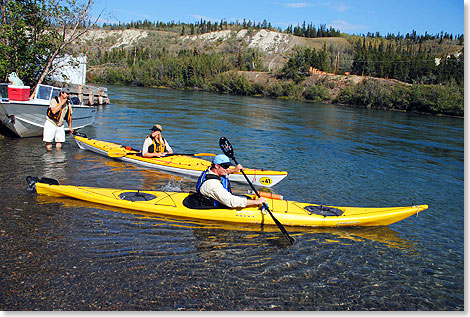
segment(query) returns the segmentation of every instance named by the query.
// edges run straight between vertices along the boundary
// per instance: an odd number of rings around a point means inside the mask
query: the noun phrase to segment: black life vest
[[[54,122],[58,123],[61,117],[62,112],[65,108],[67,112],[63,120],[68,122],[70,119],[71,114],[69,110],[69,104],[66,100],[65,107],[63,107],[58,111],[54,114],[49,106],[47,112],[47,117],[54,121]],[[59,104],[59,100],[57,96],[54,97],[57,103],[58,104]]]

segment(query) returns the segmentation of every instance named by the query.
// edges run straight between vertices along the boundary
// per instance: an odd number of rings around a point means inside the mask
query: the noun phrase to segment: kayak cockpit
[[[189,193],[187,197],[182,202],[185,207],[191,209],[225,209],[229,208],[225,206],[221,204],[222,205],[214,205],[213,201],[209,199],[198,193]]]

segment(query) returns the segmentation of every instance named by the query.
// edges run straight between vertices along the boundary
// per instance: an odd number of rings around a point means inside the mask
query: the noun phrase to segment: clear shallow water
[[[64,184],[125,188],[192,190],[194,181],[123,163],[78,149],[72,137],[68,136],[63,150],[46,153],[40,138],[24,139],[0,139],[0,201],[0,238],[2,281],[0,285],[0,309],[5,310],[398,310],[464,310],[464,120],[318,104],[159,89],[127,87],[108,87],[112,105],[100,109],[95,125],[82,130],[87,136],[140,148],[148,129],[155,123],[163,124],[163,134],[177,152],[219,152],[218,139],[224,135],[233,144],[237,161],[248,167],[259,167],[289,171],[288,177],[272,189],[287,199],[335,205],[388,206],[428,203],[431,207],[420,215],[386,227],[355,229],[312,229],[286,228],[297,242],[288,248],[276,227],[238,226],[141,214],[65,199],[38,197],[26,192],[25,176],[30,175],[54,177]],[[243,192],[248,189],[236,184],[236,191]]]

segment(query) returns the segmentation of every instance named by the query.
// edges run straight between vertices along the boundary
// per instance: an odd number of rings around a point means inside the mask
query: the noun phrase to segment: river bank
[[[317,102],[385,110],[393,110],[426,114],[464,117],[464,95],[463,88],[458,85],[434,85],[410,84],[391,79],[376,78],[367,76],[322,74],[309,74],[304,81],[296,83],[291,80],[279,79],[274,75],[268,72],[246,71],[227,71],[197,82],[186,82],[182,80],[166,80],[158,81],[159,85],[152,85],[144,79],[152,75],[136,72],[134,68],[112,66],[101,70],[94,69],[87,74],[89,82],[95,82],[99,84],[110,84],[134,86],[146,86],[193,90],[248,96]]]
[[[236,76],[241,76],[247,79],[252,87],[245,87],[245,90],[230,89],[230,84],[228,91],[218,91],[238,94],[327,103],[386,110],[394,110],[427,114],[464,117],[464,106],[463,91],[456,85],[447,86],[410,84],[393,79],[376,78],[368,76],[346,75],[338,75],[326,73],[320,74],[309,74],[304,81],[297,83],[290,80],[281,80],[266,72],[259,72],[237,71],[227,77],[233,77],[233,81],[237,81]]]

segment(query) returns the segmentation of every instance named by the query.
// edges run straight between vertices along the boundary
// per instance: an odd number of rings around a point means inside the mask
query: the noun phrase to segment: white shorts
[[[52,143],[53,141],[61,143],[65,142],[65,124],[64,124],[60,127],[58,127],[54,124],[48,120],[47,119],[44,125],[43,136],[43,141]]]

